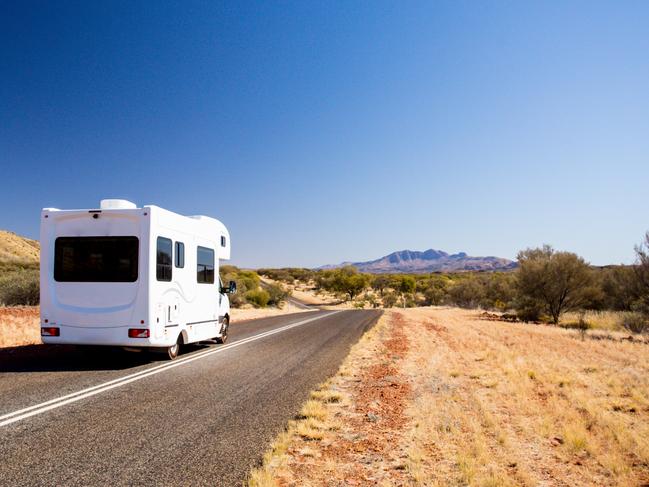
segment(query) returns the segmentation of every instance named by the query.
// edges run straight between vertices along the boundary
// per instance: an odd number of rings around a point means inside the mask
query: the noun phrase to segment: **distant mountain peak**
[[[337,265],[329,265],[321,267],[321,269],[329,269],[352,265],[362,272],[373,273],[417,273],[440,272],[483,271],[499,271],[510,270],[516,267],[516,262],[506,259],[492,256],[482,257],[473,257],[464,252],[453,254],[431,248],[424,251],[403,250],[394,252],[374,260],[362,262],[347,262]]]

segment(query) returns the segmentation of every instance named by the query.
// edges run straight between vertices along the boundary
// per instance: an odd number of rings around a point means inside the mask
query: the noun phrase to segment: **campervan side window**
[[[197,283],[205,283],[214,284],[214,250],[204,247],[198,246],[197,251]]]
[[[164,281],[169,282],[172,278],[172,242],[169,238],[159,237],[157,239],[156,262],[156,277],[158,281]]]
[[[175,267],[180,268],[184,268],[184,243],[182,242],[175,242]]]
[[[221,245],[222,247],[226,247],[226,238],[225,236],[221,236]]]
[[[114,236],[112,237],[58,237],[55,242],[54,279],[58,282],[135,282],[138,278],[138,259],[139,241],[137,237],[131,236]]]

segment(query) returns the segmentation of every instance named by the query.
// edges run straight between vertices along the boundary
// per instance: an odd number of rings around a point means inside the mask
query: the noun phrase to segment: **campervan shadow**
[[[226,342],[230,316],[228,294],[237,291],[234,281],[225,287],[219,277],[219,261],[230,259],[230,238],[228,230],[219,220],[205,216],[185,216],[151,205],[140,208],[126,200],[102,200],[98,209],[62,210],[46,207],[41,213],[41,268],[40,273],[41,335],[44,343],[118,346],[128,348],[151,348],[165,351],[171,359],[177,357],[181,345],[209,340]]]

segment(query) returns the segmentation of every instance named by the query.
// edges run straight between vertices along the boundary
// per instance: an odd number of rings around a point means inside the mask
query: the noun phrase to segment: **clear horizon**
[[[232,234],[233,263],[245,267],[317,266],[375,259],[398,250],[436,250],[515,259],[517,251],[546,244],[577,253],[594,265],[633,263],[635,246],[649,229],[647,187],[649,179],[649,60],[649,3],[632,2],[575,2],[513,3],[434,2],[353,4],[255,3],[220,5],[196,3],[5,3],[1,8],[3,76],[0,80],[0,164],[2,168],[0,228],[37,239],[40,208],[95,208],[103,198],[126,198],[140,205],[153,204],[184,214],[206,214],[223,220]]]

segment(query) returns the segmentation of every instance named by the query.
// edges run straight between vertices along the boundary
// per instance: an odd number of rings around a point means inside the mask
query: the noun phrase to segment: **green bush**
[[[452,304],[464,308],[476,308],[481,302],[485,295],[484,287],[477,279],[470,277],[466,278],[463,278],[454,284],[449,290],[449,299]]]
[[[39,271],[34,269],[25,269],[23,270],[18,270],[4,274],[0,278],[0,303],[7,306],[28,305],[39,305]]]
[[[537,301],[533,300],[528,300],[521,298],[516,304],[516,315],[520,321],[527,322],[527,323],[531,322],[535,323],[541,321],[542,315],[542,306]]]
[[[266,291],[262,289],[248,291],[245,295],[247,302],[258,308],[262,308],[267,306],[269,302],[270,298],[270,294]]]
[[[279,306],[288,299],[290,293],[281,286],[276,284],[273,284],[266,286],[265,290],[269,294],[269,298],[268,305],[275,306]]]
[[[392,292],[387,292],[386,294],[385,292],[383,299],[383,303],[384,307],[389,308],[393,307],[397,303],[398,297],[396,293]]]

